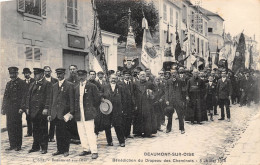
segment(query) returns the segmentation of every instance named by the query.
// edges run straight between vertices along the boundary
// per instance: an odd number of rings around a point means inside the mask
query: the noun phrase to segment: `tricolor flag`
[[[108,70],[107,63],[105,59],[105,57],[104,50],[102,42],[101,30],[99,24],[98,16],[95,3],[94,0],[92,0],[92,6],[94,19],[93,26],[93,31],[91,39],[90,48],[91,53],[95,56],[100,65],[102,69],[106,75],[108,74]]]
[[[167,57],[172,57],[171,46],[172,41],[169,39],[169,25],[168,23],[168,27],[166,41],[167,45],[164,51],[164,56]]]
[[[157,57],[157,51],[155,46],[151,35],[149,30],[147,21],[144,16],[142,22],[142,26],[144,30],[143,35],[142,49],[141,58],[141,62],[145,67],[150,68],[150,64],[152,63],[153,59]]]
[[[218,48],[218,44],[217,46],[215,58],[214,63],[218,68],[219,59],[219,55],[220,49]]]

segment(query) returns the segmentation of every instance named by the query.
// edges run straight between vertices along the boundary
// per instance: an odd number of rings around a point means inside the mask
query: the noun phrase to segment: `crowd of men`
[[[174,111],[177,113],[179,124],[179,130],[181,134],[185,133],[184,122],[186,121],[191,124],[202,124],[203,121],[214,121],[214,115],[217,115],[217,107],[220,107],[221,117],[217,120],[225,120],[225,114],[229,123],[231,116],[230,110],[231,104],[237,104],[250,106],[251,102],[259,103],[259,88],[258,84],[260,77],[259,71],[244,70],[234,75],[232,71],[224,69],[207,69],[200,71],[195,69],[192,71],[186,70],[182,67],[178,68],[174,67],[169,71],[161,70],[157,76],[152,75],[150,69],[143,70],[139,68],[135,69],[131,72],[127,70],[117,72],[110,70],[107,76],[101,71],[97,73],[93,70],[88,71],[84,70],[78,70],[77,65],[70,65],[69,70],[70,74],[69,78],[65,79],[66,68],[57,68],[55,71],[58,79],[51,77],[52,70],[48,65],[43,68],[34,68],[33,72],[34,78],[31,77],[31,72],[29,68],[23,68],[24,80],[18,78],[18,67],[8,67],[11,80],[6,84],[1,113],[7,117],[7,127],[10,145],[6,150],[13,150],[17,151],[21,150],[22,140],[22,115],[25,111],[27,123],[27,133],[25,137],[33,136],[33,140],[32,147],[28,153],[40,151],[42,154],[46,154],[48,149],[48,142],[55,142],[54,137],[56,133],[57,152],[53,153],[52,156],[63,154],[65,157],[69,155],[69,147],[71,142],[80,142],[83,150],[79,155],[83,156],[91,154],[92,160],[98,157],[97,141],[98,135],[101,131],[105,131],[106,138],[108,146],[113,146],[111,128],[114,127],[120,147],[125,147],[125,141],[127,138],[140,137],[153,137],[159,131],[163,131],[161,126],[165,124],[165,116],[167,116],[166,133],[172,132],[172,123]],[[106,103],[111,106],[107,112],[102,111],[101,104]],[[50,125],[48,130],[48,120]]]

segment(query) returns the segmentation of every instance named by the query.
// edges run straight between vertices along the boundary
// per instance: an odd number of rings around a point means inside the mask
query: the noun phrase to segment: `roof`
[[[120,35],[115,33],[110,32],[102,30],[101,29],[101,33],[104,34],[118,38],[120,37]]]
[[[206,9],[201,7],[200,9],[201,11],[202,12],[208,16],[216,16],[223,20],[224,21],[225,21],[219,14],[215,13],[212,12]]]

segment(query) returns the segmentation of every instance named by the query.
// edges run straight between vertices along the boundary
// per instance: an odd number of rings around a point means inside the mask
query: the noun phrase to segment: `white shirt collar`
[[[222,78],[223,83],[226,79],[227,78],[222,77]]]
[[[51,82],[51,77],[47,78],[46,76],[45,79],[49,82]]]
[[[86,79],[84,82],[80,82],[80,86],[82,86],[82,83],[84,87],[86,84]]]
[[[63,80],[59,81],[59,86],[60,88],[65,80],[64,78]]]
[[[128,80],[128,81],[124,79],[124,81],[126,84],[131,81]]]

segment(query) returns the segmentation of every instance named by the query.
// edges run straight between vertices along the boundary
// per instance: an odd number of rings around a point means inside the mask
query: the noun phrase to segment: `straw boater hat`
[[[104,102],[101,102],[100,107],[99,105],[100,110],[103,114],[108,115],[112,112],[113,107],[111,102],[109,100],[105,99],[104,98]]]

